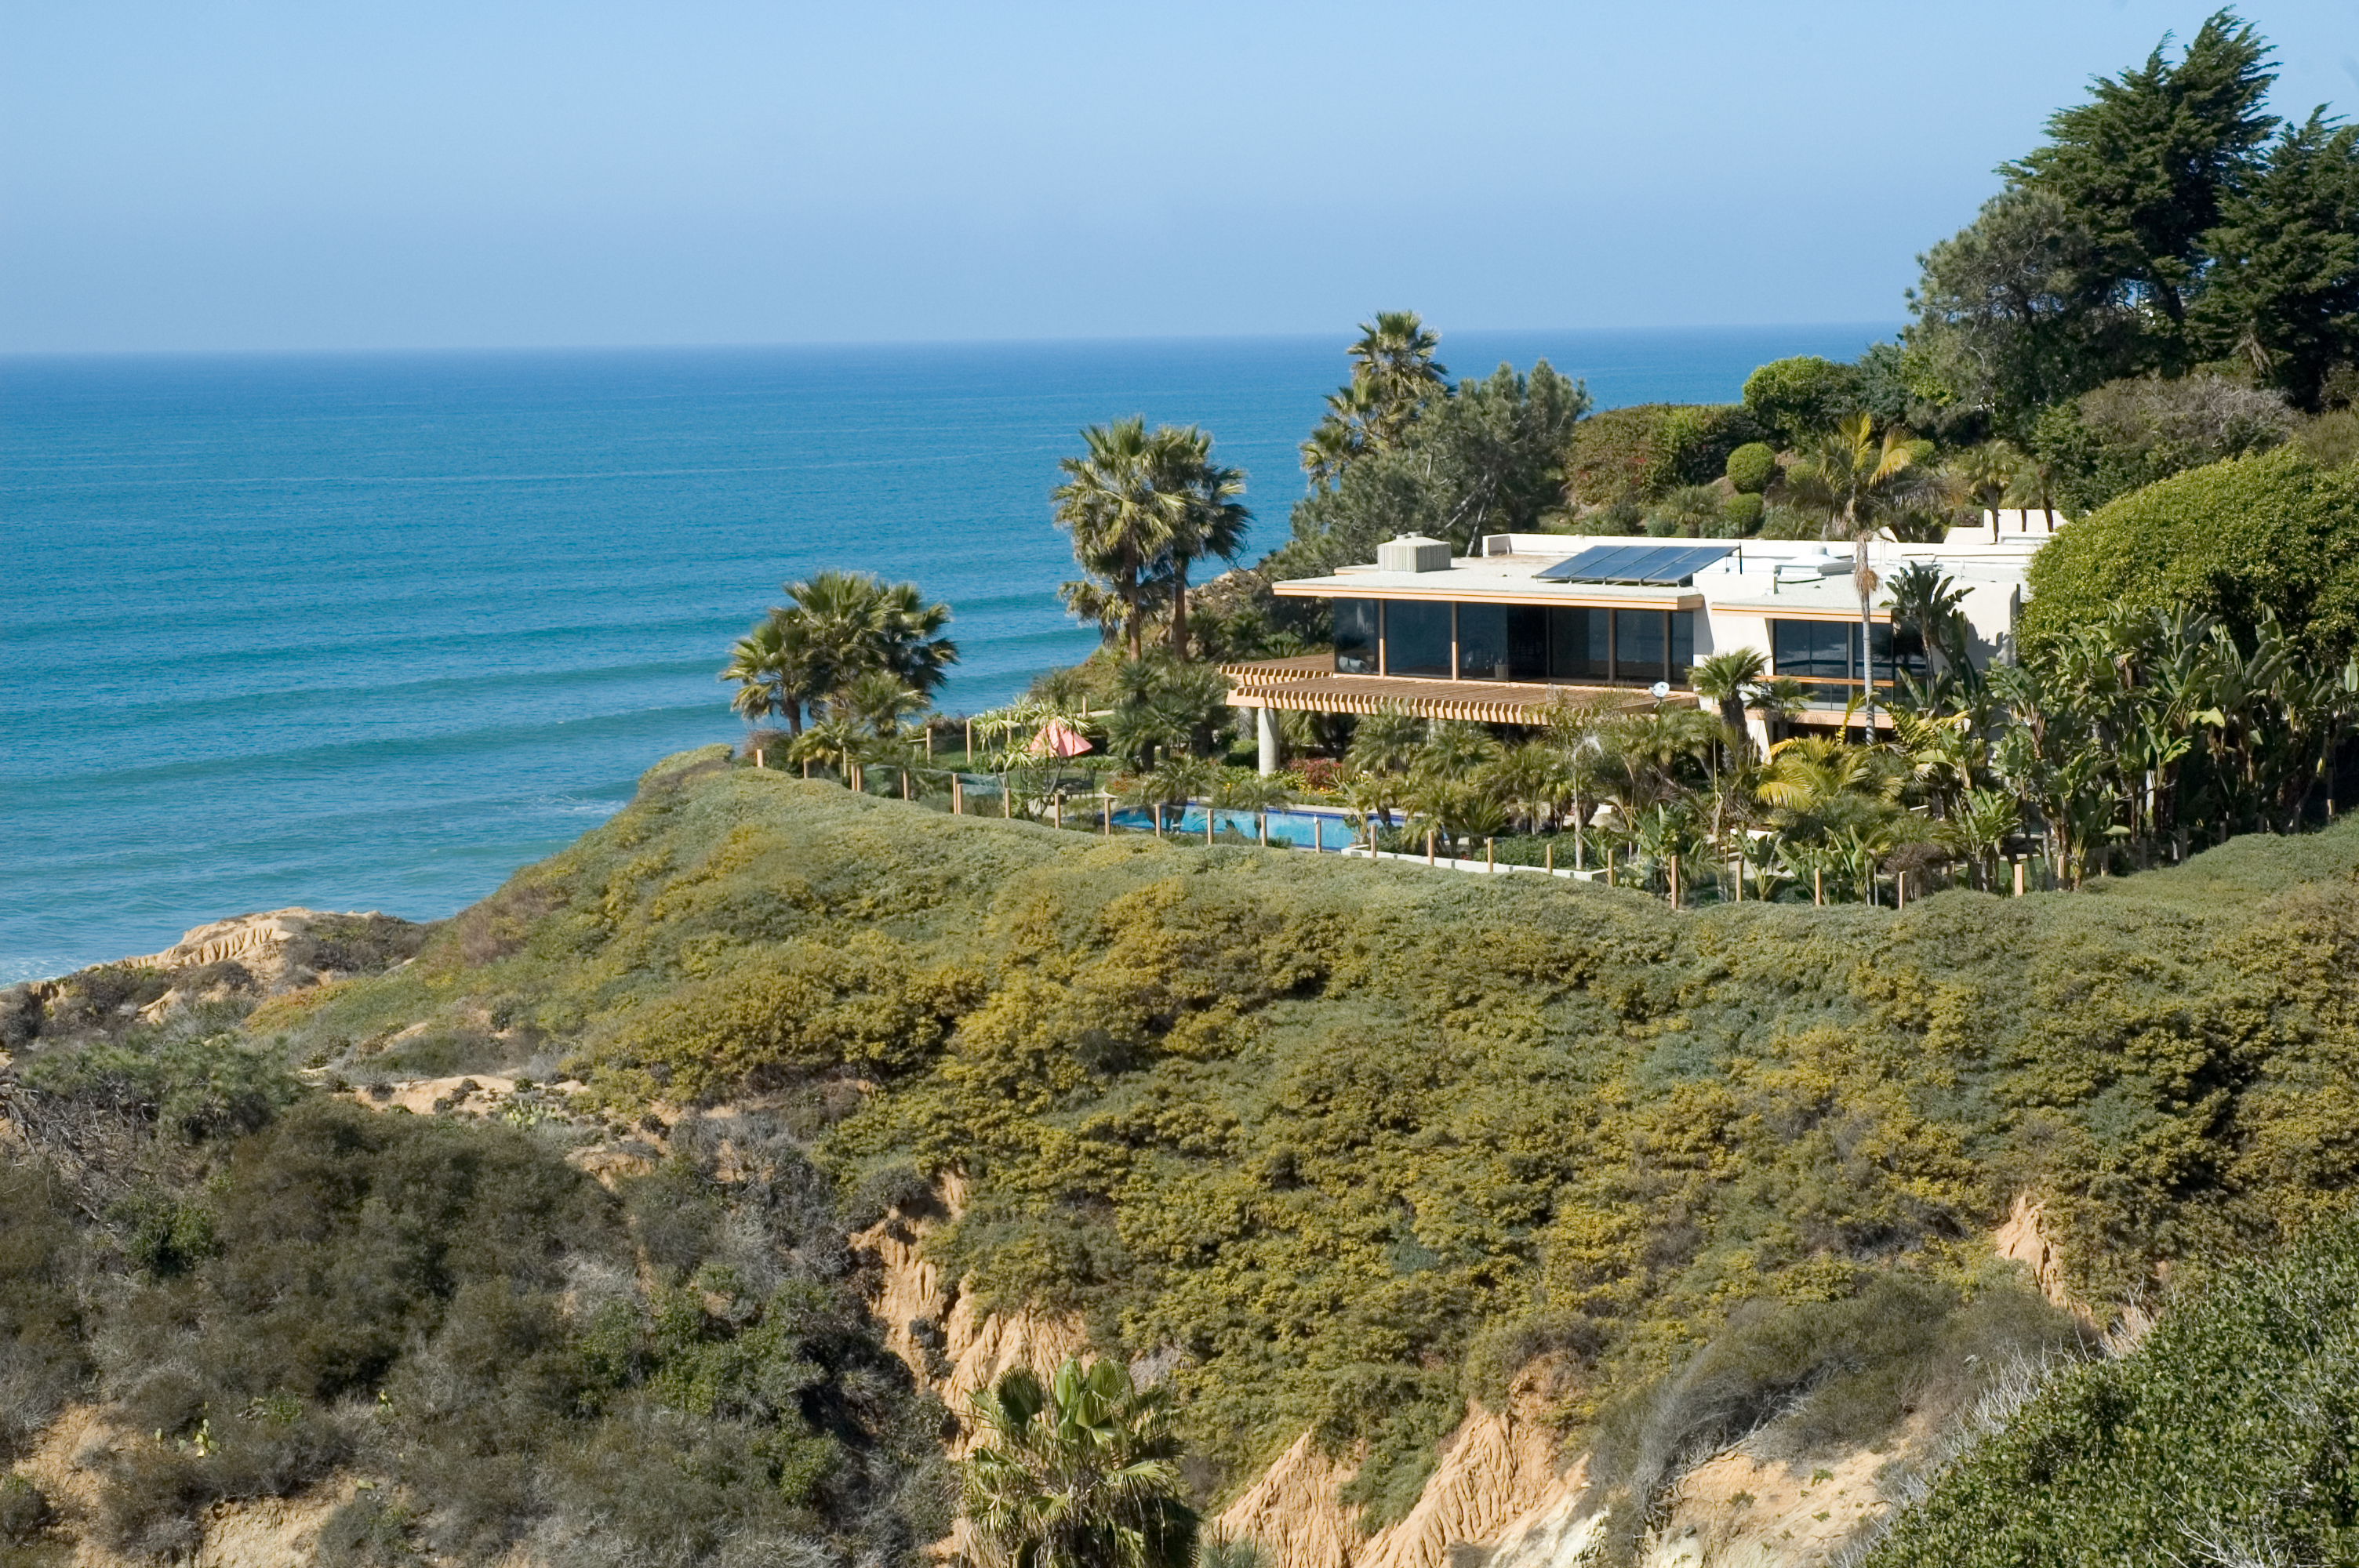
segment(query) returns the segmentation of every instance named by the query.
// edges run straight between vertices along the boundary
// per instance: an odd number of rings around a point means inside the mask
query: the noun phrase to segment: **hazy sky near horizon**
[[[1410,306],[1446,330],[1897,320],[1918,252],[1967,222],[2051,111],[2205,16],[2201,0],[1998,0],[1948,6],[1567,4],[830,5],[582,0],[0,0],[0,351],[349,349],[1340,332],[1374,308]],[[2245,11],[2279,49],[2278,113],[2359,112],[2359,0],[2271,0]]]

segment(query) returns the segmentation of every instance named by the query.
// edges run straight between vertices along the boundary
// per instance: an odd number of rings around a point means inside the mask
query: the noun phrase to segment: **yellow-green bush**
[[[1750,905],[1675,914],[1636,894],[1538,879],[1470,879],[1295,853],[1088,838],[1021,824],[945,816],[770,774],[696,765],[653,777],[634,806],[520,881],[550,902],[512,951],[477,962],[445,931],[397,975],[346,986],[285,1033],[289,1051],[507,999],[569,1049],[610,1102],[799,1095],[816,1156],[847,1189],[906,1190],[908,1168],[965,1173],[971,1206],[929,1245],[992,1305],[1032,1301],[1078,1312],[1107,1349],[1175,1352],[1190,1442],[1234,1479],[1311,1428],[1340,1450],[1367,1445],[1355,1492],[1376,1519],[1402,1508],[1470,1394],[1499,1398],[1516,1354],[1559,1357],[1561,1419],[1592,1422],[1614,1397],[1679,1368],[1749,1303],[1843,1303],[1891,1274],[1969,1303],[1991,1288],[1986,1233],[2020,1190],[2042,1195],[2076,1287],[2100,1302],[2136,1287],[2165,1260],[2184,1278],[2343,1200],[2359,1159],[2358,831],[2234,842],[2176,870],[2019,903],[1960,891],[1892,911]]]

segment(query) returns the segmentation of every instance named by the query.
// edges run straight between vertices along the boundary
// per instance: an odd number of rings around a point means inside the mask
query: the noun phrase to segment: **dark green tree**
[[[1574,425],[1590,406],[1585,387],[1556,373],[1543,360],[1526,376],[1505,365],[1485,380],[1460,382],[1449,398],[1431,404],[1408,428],[1399,447],[1354,460],[1333,487],[1315,492],[1294,508],[1292,539],[1268,564],[1278,578],[1317,576],[1343,565],[1372,560],[1376,544],[1403,532],[1420,532],[1450,541],[1462,552],[1486,533],[1531,529],[1541,514],[1558,504],[1560,464]]]
[[[2267,70],[2271,49],[2252,27],[2224,8],[2207,19],[2175,64],[2158,46],[2140,68],[2093,82],[2089,101],[2060,111],[2049,122],[2049,143],[2001,170],[2024,188],[2056,198],[2087,232],[2100,271],[2128,287],[2169,324],[2158,332],[2167,357],[2180,349],[2171,340],[2186,318],[2190,295],[2201,287],[2206,260],[2205,235],[2222,221],[2223,200],[2242,180],[2249,162],[2277,124],[2261,106],[2275,75]]]
[[[1857,369],[1817,356],[1799,356],[1769,362],[1756,369],[1745,383],[1742,395],[1745,409],[1784,446],[1792,446],[1809,437],[1833,429],[1838,420],[1858,407],[1862,387]]]
[[[1920,256],[1921,278],[1908,298],[1916,319],[1904,336],[1950,404],[1985,410],[1997,432],[2021,439],[2039,409],[2137,368],[2147,351],[2142,318],[2107,273],[2088,232],[2060,199],[2043,191],[2016,189],[1987,201],[1973,224]]]
[[[2287,125],[2258,170],[2222,202],[2221,222],[2205,238],[2206,248],[2217,258],[2191,315],[2201,350],[2213,359],[2240,362],[2256,379],[2281,388],[2302,407],[2318,409],[2326,379],[2338,364],[2359,361],[2359,126],[2339,124],[2321,109],[2300,125]]]

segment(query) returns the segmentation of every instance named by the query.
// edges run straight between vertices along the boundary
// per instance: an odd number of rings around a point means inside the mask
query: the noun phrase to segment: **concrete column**
[[[1278,735],[1272,709],[1266,706],[1256,709],[1258,750],[1258,773],[1264,776],[1273,775],[1280,771],[1280,751]]]

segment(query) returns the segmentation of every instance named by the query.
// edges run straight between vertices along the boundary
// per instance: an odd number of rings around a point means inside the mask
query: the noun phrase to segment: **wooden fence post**
[[[1101,790],[1102,814],[1102,836],[1111,838],[1111,800],[1110,792]]]
[[[953,772],[951,778],[951,806],[953,815],[963,815],[963,804],[962,775]]]
[[[1605,852],[1605,869],[1607,886],[1611,888],[1616,885],[1614,849],[1609,843]]]
[[[1485,836],[1485,866],[1486,873],[1495,872],[1495,838]]]
[[[1544,869],[1549,874],[1553,875],[1553,839],[1551,838],[1544,846]]]
[[[1674,911],[1680,907],[1680,858],[1675,854],[1669,857],[1669,904]]]
[[[1012,793],[1010,789],[1008,774],[1003,773],[1000,776],[1003,804],[1003,818],[1012,820]]]
[[[1266,849],[1268,844],[1267,821],[1267,811],[1262,810],[1256,812],[1258,843],[1261,848]]]
[[[1436,843],[1434,831],[1430,827],[1426,837],[1427,858],[1430,868],[1436,863]]]

